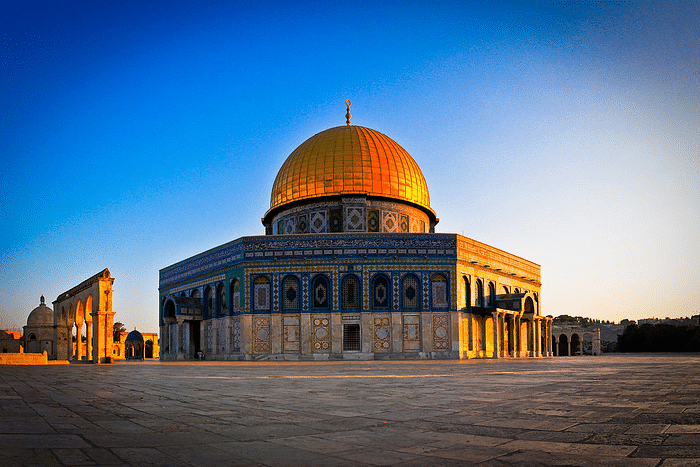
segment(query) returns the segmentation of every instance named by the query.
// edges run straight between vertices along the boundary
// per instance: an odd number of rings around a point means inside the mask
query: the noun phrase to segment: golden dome
[[[336,195],[366,195],[405,201],[431,212],[427,184],[421,171],[414,159],[392,139],[377,131],[359,126],[346,125],[328,129],[311,137],[294,150],[281,167],[273,185],[269,213],[280,206],[297,201]]]

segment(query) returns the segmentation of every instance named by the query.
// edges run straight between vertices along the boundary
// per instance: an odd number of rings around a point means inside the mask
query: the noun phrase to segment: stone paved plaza
[[[280,363],[193,363],[123,362],[111,365],[0,366],[0,465],[416,465],[586,465],[675,466],[700,464],[700,355],[622,356],[477,361]]]

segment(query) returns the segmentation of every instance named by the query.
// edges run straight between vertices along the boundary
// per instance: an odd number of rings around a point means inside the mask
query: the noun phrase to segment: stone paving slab
[[[700,355],[648,355],[456,361],[256,362],[121,362],[111,365],[0,366],[0,465],[112,466],[151,465],[175,466],[230,465],[257,466],[295,465],[397,465],[408,466],[473,465],[492,466],[535,465],[700,466]]]

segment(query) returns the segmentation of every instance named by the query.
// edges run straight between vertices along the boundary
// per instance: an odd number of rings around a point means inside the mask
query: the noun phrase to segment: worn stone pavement
[[[675,466],[700,464],[700,355],[646,355],[474,361],[367,362],[193,363],[125,362],[110,365],[0,366],[0,465],[375,465],[590,465]]]

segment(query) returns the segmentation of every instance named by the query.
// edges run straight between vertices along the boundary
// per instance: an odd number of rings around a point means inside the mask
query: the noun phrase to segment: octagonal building
[[[325,130],[307,139],[289,155],[279,171],[272,187],[270,207],[262,219],[266,235],[240,238],[162,269],[159,276],[161,360],[255,360],[410,359],[453,359],[551,356],[551,319],[540,315],[540,265],[461,235],[434,233],[438,219],[431,207],[427,183],[417,163],[397,142],[375,130],[350,124],[349,108],[346,125]]]

